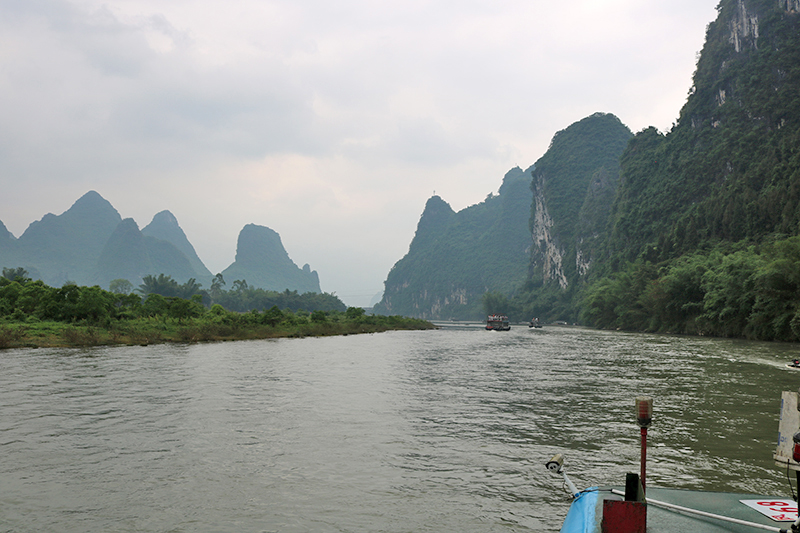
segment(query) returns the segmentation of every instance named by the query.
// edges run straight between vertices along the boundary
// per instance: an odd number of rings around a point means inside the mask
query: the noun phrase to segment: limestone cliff
[[[606,230],[606,224],[619,176],[619,157],[633,134],[614,115],[596,113],[555,134],[549,150],[536,162],[531,185],[533,196],[530,221],[532,243],[530,278],[533,286],[554,284],[563,289],[587,274],[597,255],[599,245]]]
[[[301,269],[291,260],[282,243],[279,234],[268,227],[248,224],[241,231],[238,238],[235,262],[221,273],[228,284],[238,280],[246,281],[248,286],[281,292],[287,289],[301,293],[312,292],[321,293],[318,274],[307,265]]]
[[[209,287],[213,276],[212,274],[198,256],[193,246],[180,226],[175,216],[167,209],[156,214],[153,218],[150,224],[143,228],[141,231],[144,236],[151,237],[170,243],[182,253],[188,260],[198,282],[201,282],[205,287]]]
[[[375,307],[375,312],[419,317],[429,319],[480,319],[483,313],[481,299],[488,290],[509,294],[524,281],[528,266],[531,240],[527,227],[531,199],[530,172],[515,168],[506,173],[497,195],[489,194],[484,202],[466,208],[456,213],[440,196],[433,196],[427,202],[407,255],[397,262],[387,276],[383,298]]]

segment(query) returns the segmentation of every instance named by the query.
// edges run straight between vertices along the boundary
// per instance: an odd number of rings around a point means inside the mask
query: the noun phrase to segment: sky
[[[291,259],[318,272],[322,290],[339,296],[347,305],[366,306],[381,289],[390,268],[407,253],[426,200],[436,193],[458,211],[496,192],[509,168],[527,168],[545,153],[554,133],[595,112],[614,113],[635,133],[651,125],[668,132],[685,102],[707,25],[715,19],[717,0],[382,0],[0,0],[0,219],[16,237],[47,213],[61,214],[88,190],[94,190],[142,228],[160,211],[170,209],[211,273],[221,272],[234,261],[238,232],[249,222],[277,230]]]

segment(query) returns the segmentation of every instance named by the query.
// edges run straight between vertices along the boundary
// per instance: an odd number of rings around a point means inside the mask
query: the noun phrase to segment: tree
[[[360,307],[349,307],[346,311],[346,317],[351,320],[355,320],[359,319],[365,315],[365,310]]]
[[[79,289],[79,294],[75,309],[77,319],[84,319],[97,322],[102,318],[110,317],[113,306],[113,302],[110,294],[97,286],[92,287],[83,287]]]
[[[28,276],[28,272],[23,267],[9,268],[4,267],[2,270],[2,276],[10,281],[17,281],[23,283],[29,280]]]
[[[159,276],[147,275],[143,277],[142,282],[138,287],[137,291],[146,296],[152,294],[158,294],[162,296],[175,296],[178,289],[178,284],[171,276],[167,276],[163,274],[159,274]]]
[[[482,302],[485,314],[508,314],[509,301],[508,297],[498,292],[486,292],[482,298]]]
[[[196,295],[200,295],[201,290],[201,284],[197,283],[195,278],[190,278],[187,282],[179,286],[179,290],[177,296],[186,300],[192,299]]]
[[[223,291],[223,287],[227,284],[226,283],[221,273],[217,273],[212,282],[211,287],[212,295],[216,295]]]
[[[133,284],[129,280],[125,279],[115,279],[110,282],[109,287],[109,291],[116,294],[120,294],[125,295],[130,294],[133,290]]]
[[[281,322],[284,318],[284,313],[279,309],[277,305],[273,305],[271,308],[265,311],[262,317],[262,320],[264,323],[274,327]]]
[[[194,300],[188,300],[180,298],[166,298],[167,306],[167,314],[173,318],[177,318],[181,322],[186,318],[190,318],[200,316],[204,310],[202,304]]]

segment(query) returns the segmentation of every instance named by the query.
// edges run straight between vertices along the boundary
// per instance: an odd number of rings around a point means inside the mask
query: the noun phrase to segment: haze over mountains
[[[609,214],[619,178],[619,158],[633,134],[615,115],[596,113],[555,134],[548,152],[526,171],[514,167],[505,176],[497,196],[489,195],[485,201],[455,213],[443,199],[435,195],[427,202],[407,255],[397,262],[387,277],[383,300],[375,306],[376,312],[408,315],[431,319],[479,319],[483,312],[482,300],[487,291],[508,295],[518,294],[524,285],[540,287],[551,283],[563,290],[577,281],[597,258],[603,226]]]
[[[208,288],[214,275],[205,266],[173,215],[168,210],[157,213],[149,225],[140,230],[134,219],[123,219],[114,207],[95,191],[90,191],[80,198],[66,211],[60,215],[47,214],[40,220],[32,223],[20,237],[16,239],[0,221],[0,266],[11,268],[22,266],[34,277],[52,286],[60,286],[71,281],[80,285],[99,285],[107,289],[111,280],[125,279],[137,287],[145,275],[166,274],[181,284],[193,278]],[[306,264],[301,270],[290,259],[277,233],[266,227],[250,224],[243,229],[239,237],[236,259],[222,274],[226,281],[244,280],[252,287],[278,291],[321,292],[317,273]]]
[[[686,103],[669,133],[647,128],[634,134],[612,113],[595,113],[556,133],[547,152],[526,170],[515,168],[507,173],[498,194],[456,213],[444,198],[435,195],[426,202],[407,255],[397,262],[388,275],[377,311],[431,318],[480,318],[487,306],[522,321],[538,316],[546,320],[578,321],[609,327],[681,332],[720,332],[735,335],[758,330],[758,338],[800,339],[800,168],[800,0],[722,0],[709,27]],[[104,283],[113,277],[132,277],[161,270],[178,278],[210,276],[170,213],[161,213],[143,230],[89,193],[61,216],[47,215],[16,239],[0,226],[0,261],[22,267],[56,285],[65,282]],[[235,263],[223,271],[226,279],[242,277],[252,284],[319,283],[314,272],[294,266],[272,230],[249,226],[241,231]]]
[[[650,127],[634,135],[612,115],[595,114],[556,134],[547,152],[525,176],[533,195],[525,218],[519,205],[513,215],[496,213],[504,194],[454,214],[439,196],[429,199],[406,257],[397,262],[387,278],[383,301],[376,308],[428,318],[480,318],[486,308],[526,321],[535,315],[550,320],[579,321],[605,327],[693,333],[703,332],[768,339],[800,340],[800,193],[800,0],[721,0],[717,19],[709,25],[687,101],[669,133]],[[497,256],[485,252],[519,230],[524,217],[528,251],[525,275],[508,259],[519,256],[513,245]],[[409,270],[411,264],[428,266]]]

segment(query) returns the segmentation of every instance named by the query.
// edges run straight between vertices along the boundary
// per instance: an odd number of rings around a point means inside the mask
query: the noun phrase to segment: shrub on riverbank
[[[434,327],[426,321],[393,316],[367,316],[361,308],[349,308],[345,311],[315,310],[282,310],[275,306],[263,311],[254,310],[244,313],[229,311],[217,304],[206,310],[199,298],[187,299],[149,294],[144,300],[135,294],[120,295],[95,287],[65,286],[61,288],[49,287],[40,281],[0,278],[0,348],[31,346],[76,346],[118,344],[147,344],[163,342],[191,342],[354,334],[403,329],[428,329]]]
[[[799,342],[800,338],[800,255],[800,237],[796,236],[755,245],[738,244],[734,246],[722,244],[714,248],[661,263],[655,264],[640,258],[615,275],[596,282],[585,292],[583,323],[607,329],[706,335],[724,337],[741,337],[757,340]]]

